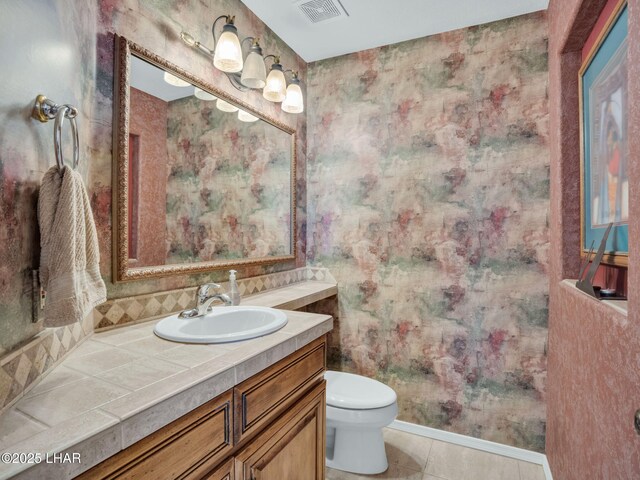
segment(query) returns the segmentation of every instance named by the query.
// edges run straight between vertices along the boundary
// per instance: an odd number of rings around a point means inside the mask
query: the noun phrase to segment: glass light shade
[[[259,120],[259,118],[243,110],[239,110],[238,113],[238,119],[243,122],[254,122],[258,120]]]
[[[164,77],[163,77],[165,82],[173,86],[180,87],[187,87],[191,85],[190,83],[177,77],[172,74],[168,72],[164,72]]]
[[[266,84],[263,90],[263,97],[272,102],[281,102],[285,99],[286,93],[286,82],[284,74],[281,68],[277,68],[274,64],[266,80]]]
[[[220,111],[232,113],[238,111],[238,107],[235,106],[219,98],[218,97],[216,104],[216,106]]]
[[[266,69],[262,55],[252,50],[248,55],[245,62],[241,78],[241,83],[246,86],[253,89],[259,89],[264,87],[266,83]]]
[[[217,42],[214,53],[214,59],[213,63],[215,67],[224,72],[231,73],[240,72],[243,68],[243,60],[241,46],[233,25],[226,24],[224,29]]]
[[[217,97],[197,87],[195,87],[194,95],[198,98],[205,101],[212,101],[217,100]]]
[[[304,108],[304,104],[302,92],[300,86],[296,83],[291,83],[286,90],[286,96],[281,106],[282,110],[289,113],[299,113],[303,112]]]

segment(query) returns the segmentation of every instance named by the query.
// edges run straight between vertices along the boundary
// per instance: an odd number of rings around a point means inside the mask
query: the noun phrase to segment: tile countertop
[[[281,330],[260,338],[225,344],[202,345],[175,343],[154,336],[153,329],[157,320],[95,333],[78,347],[0,418],[0,478],[71,478],[129,446],[299,349],[332,329],[333,321],[330,316],[299,312],[287,311],[288,323]],[[241,304],[293,309],[336,294],[336,284],[307,281],[244,298]],[[19,458],[16,454],[40,454],[41,463],[35,464],[35,456]],[[80,455],[81,463],[73,462],[73,453]],[[69,453],[69,458],[53,455]]]

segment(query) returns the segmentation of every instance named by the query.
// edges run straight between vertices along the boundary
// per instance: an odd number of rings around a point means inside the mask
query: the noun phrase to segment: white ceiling
[[[340,2],[349,15],[313,24],[301,13],[297,5],[301,0],[241,0],[305,61],[310,62],[461,28],[480,24],[546,9],[550,0],[332,0],[339,8]],[[243,25],[238,25],[241,32]]]
[[[130,82],[131,86],[163,100],[167,102],[194,95],[194,86],[182,87],[176,87],[165,82],[163,78],[164,74],[163,70],[132,55],[131,59]]]

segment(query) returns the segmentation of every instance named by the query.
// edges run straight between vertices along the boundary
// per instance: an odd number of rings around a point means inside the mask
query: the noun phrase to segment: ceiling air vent
[[[302,0],[295,3],[307,20],[313,24],[336,20],[349,15],[346,11],[339,0]]]

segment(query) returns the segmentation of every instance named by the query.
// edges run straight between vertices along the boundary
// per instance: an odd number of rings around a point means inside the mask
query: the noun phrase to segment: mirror
[[[295,237],[295,131],[184,71],[121,37],[117,37],[116,74],[116,171],[114,177],[114,217],[117,223],[114,237],[115,281],[122,281],[177,274],[196,273],[236,266],[264,264],[295,260],[293,241]]]

